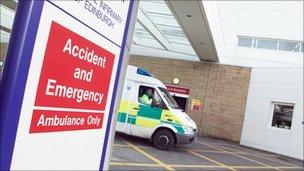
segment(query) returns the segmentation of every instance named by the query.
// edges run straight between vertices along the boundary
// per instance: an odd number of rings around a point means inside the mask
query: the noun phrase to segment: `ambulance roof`
[[[126,78],[129,80],[133,80],[133,81],[150,85],[152,85],[160,87],[166,88],[164,84],[159,80],[156,78],[148,71],[143,68],[139,67],[135,67],[135,66],[128,65]]]

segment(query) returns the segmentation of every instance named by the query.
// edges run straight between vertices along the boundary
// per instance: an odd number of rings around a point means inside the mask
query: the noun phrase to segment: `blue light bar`
[[[138,68],[137,70],[137,74],[146,76],[153,77],[148,71],[143,68]]]

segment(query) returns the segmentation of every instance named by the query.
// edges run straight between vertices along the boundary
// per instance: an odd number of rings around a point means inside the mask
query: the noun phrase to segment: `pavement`
[[[186,145],[179,145],[170,151],[165,151],[154,148],[152,144],[148,140],[123,134],[117,133],[115,138],[110,165],[110,170],[188,170],[238,170],[298,170],[304,171],[303,161],[260,150],[242,146],[236,143],[204,137],[199,137],[196,142]]]

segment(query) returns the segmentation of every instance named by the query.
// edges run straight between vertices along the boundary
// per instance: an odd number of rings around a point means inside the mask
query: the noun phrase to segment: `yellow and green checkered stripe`
[[[179,120],[172,112],[158,108],[152,108],[146,105],[144,105],[133,103],[129,103],[126,101],[122,101],[120,105],[117,121],[120,122],[124,123],[126,122],[135,125],[149,128],[153,128],[157,126],[162,123],[164,123],[172,125],[179,133],[184,133],[184,130],[180,121]],[[138,108],[141,110],[137,110],[133,108]]]

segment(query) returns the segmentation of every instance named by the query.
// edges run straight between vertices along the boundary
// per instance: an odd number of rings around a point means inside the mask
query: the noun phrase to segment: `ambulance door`
[[[121,100],[119,109],[118,113],[116,130],[123,133],[130,134],[130,127],[128,121],[128,115],[133,112],[132,111],[131,109],[134,97],[133,98],[135,90],[136,92],[134,85],[134,81],[128,80],[126,80],[124,84],[122,97]]]
[[[155,87],[148,85],[139,84],[135,83],[137,84],[136,88],[138,88],[138,91],[135,97],[136,98],[137,106],[132,107],[134,108],[132,109],[137,110],[136,116],[131,119],[130,122],[131,134],[142,137],[147,138],[149,138],[155,129],[160,123],[162,112],[164,108],[166,108],[159,94],[155,88]],[[149,88],[150,89],[152,90],[151,99],[152,103],[148,104],[142,101],[141,98]]]

